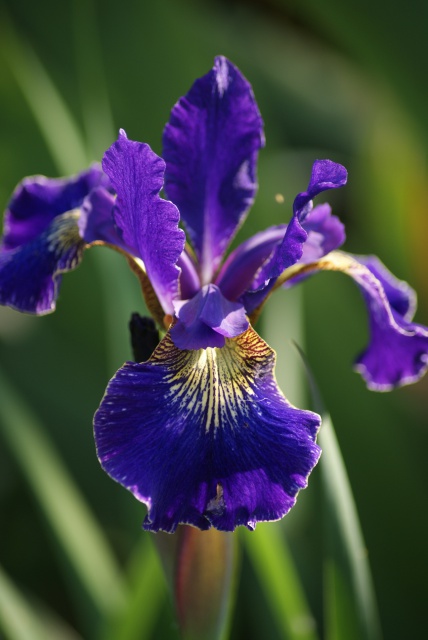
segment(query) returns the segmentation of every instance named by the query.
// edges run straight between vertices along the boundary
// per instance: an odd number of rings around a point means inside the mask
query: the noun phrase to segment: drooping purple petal
[[[169,332],[175,345],[181,349],[203,349],[209,347],[224,347],[226,338],[232,338],[238,336],[248,329],[249,323],[242,305],[236,302],[231,302],[224,297],[217,285],[211,284],[203,287],[192,300],[176,302],[174,306],[178,320]]]
[[[2,251],[12,250],[36,239],[38,235],[44,232],[56,216],[81,207],[84,199],[92,189],[98,186],[108,186],[108,180],[99,165],[94,165],[77,175],[69,178],[47,178],[43,176],[35,176],[26,178],[17,186],[5,213],[4,224],[4,233],[2,241]]]
[[[412,291],[408,285],[398,280],[374,257],[356,257],[342,252],[334,251],[314,263],[301,265],[301,271],[294,269],[293,278],[297,280],[319,270],[341,271],[353,278],[361,290],[368,309],[370,337],[368,346],[356,360],[355,368],[361,373],[370,389],[378,391],[386,391],[398,386],[413,383],[423,375],[428,367],[428,328],[410,321],[414,311],[415,301]]]
[[[33,239],[14,249],[0,252],[0,304],[9,306],[19,311],[39,315],[48,313],[54,310],[62,273],[75,268],[80,262],[85,243],[80,236],[77,222],[79,215],[78,210],[55,216],[46,229]]]
[[[179,212],[173,203],[160,198],[159,193],[162,187],[165,163],[145,144],[129,140],[122,129],[118,139],[105,153],[103,161],[103,169],[109,177],[117,195],[115,214],[115,222],[121,231],[124,242],[144,262],[147,274],[166,313],[173,313],[172,301],[178,296],[178,284],[179,270],[176,264],[184,246],[184,232],[178,228]]]
[[[256,190],[256,166],[258,150],[264,143],[262,120],[250,85],[237,68],[224,57],[215,58],[214,68],[206,75],[196,81],[186,96],[179,101],[172,110],[170,120],[165,129],[163,139],[164,150],[163,155],[166,162],[165,189],[168,196],[178,207],[188,232],[200,265],[203,284],[210,282],[231,239],[253,201]]]
[[[367,267],[369,270],[381,284],[392,310],[408,322],[412,320],[416,310],[417,304],[416,292],[407,282],[397,279],[376,256],[372,255],[369,256],[356,255],[352,256],[361,264]]]
[[[306,486],[308,476],[321,453],[314,440],[321,420],[316,414],[291,407],[278,388],[274,376],[274,353],[250,328],[245,334],[226,342],[225,348],[188,351],[177,350],[167,334],[148,363],[129,363],[120,369],[110,383],[93,423],[99,459],[104,469],[149,507],[143,527],[148,530],[173,532],[179,523],[187,523],[203,529],[213,526],[220,530],[231,531],[240,524],[253,529],[258,521],[276,520],[284,516],[294,505],[298,491]]]
[[[416,382],[428,369],[428,328],[405,319],[413,317],[416,304],[407,283],[402,283],[401,292],[397,281],[380,262],[370,257],[368,261],[370,268],[366,267],[359,258],[347,271],[355,279],[363,294],[369,313],[370,341],[368,347],[356,360],[355,367],[365,379],[369,388],[379,391],[387,391],[395,387]]]

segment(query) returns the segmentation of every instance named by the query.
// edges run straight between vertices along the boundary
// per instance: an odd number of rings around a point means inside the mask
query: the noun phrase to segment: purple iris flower
[[[410,286],[395,279],[376,258],[349,255],[337,250],[345,240],[344,227],[327,204],[313,205],[313,199],[323,191],[343,186],[348,176],[343,166],[329,160],[315,160],[307,189],[296,196],[290,221],[254,235],[225,257],[225,253],[252,204],[257,189],[256,170],[258,151],[264,145],[263,123],[249,83],[227,59],[218,56],[212,70],[194,83],[187,95],[174,106],[163,136],[163,160],[145,144],[129,140],[123,130],[104,156],[101,171],[97,166],[67,181],[28,178],[16,191],[7,210],[0,260],[0,302],[26,312],[43,313],[53,309],[61,273],[76,266],[84,248],[103,243],[124,254],[140,280],[148,308],[166,333],[148,361],[126,363],[110,382],[94,420],[96,447],[103,468],[149,507],[143,528],[173,532],[180,523],[229,531],[242,524],[253,530],[257,521],[278,520],[289,511],[320,455],[315,436],[320,425],[319,415],[292,407],[278,387],[274,376],[275,354],[251,327],[269,296],[277,289],[291,287],[318,270],[340,270],[354,278],[361,290],[369,312],[370,342],[355,364],[371,389],[384,390],[419,379],[428,366],[428,328],[412,323],[416,298]]]

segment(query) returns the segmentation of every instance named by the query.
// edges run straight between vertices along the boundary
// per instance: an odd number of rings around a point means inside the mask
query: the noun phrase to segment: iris
[[[383,390],[416,381],[428,367],[428,329],[412,322],[416,304],[414,291],[405,283],[398,280],[374,257],[353,256],[338,250],[345,240],[344,227],[327,204],[313,205],[313,199],[323,191],[343,186],[348,176],[344,167],[329,160],[316,160],[306,190],[296,196],[289,224],[272,227],[246,240],[225,258],[225,253],[255,198],[257,153],[264,144],[263,123],[250,86],[237,68],[223,57],[216,57],[213,69],[195,82],[189,92],[174,106],[163,136],[163,160],[145,144],[129,140],[123,130],[104,156],[102,168],[95,166],[70,179],[27,178],[17,187],[6,212],[0,260],[0,302],[23,312],[41,314],[54,310],[61,274],[77,266],[85,248],[102,244],[123,253],[139,278],[149,310],[167,332],[147,362],[127,362],[111,380],[93,422],[98,456],[104,469],[149,507],[143,528],[173,532],[180,523],[229,531],[242,524],[253,530],[257,521],[278,520],[290,510],[320,455],[316,440],[320,416],[291,406],[279,389],[274,376],[275,354],[251,327],[272,292],[291,287],[320,270],[342,271],[353,278],[361,290],[369,313],[370,343],[355,363],[371,389]]]

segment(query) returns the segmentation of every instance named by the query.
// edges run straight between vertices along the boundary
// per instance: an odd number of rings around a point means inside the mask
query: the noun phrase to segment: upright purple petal
[[[225,348],[185,351],[176,348],[167,334],[147,363],[128,363],[112,378],[94,421],[95,436],[100,462],[106,471],[149,507],[143,528],[153,531],[173,532],[181,522],[205,529],[213,526],[220,530],[231,531],[241,524],[253,530],[257,521],[276,520],[284,516],[294,505],[298,491],[306,486],[308,477],[320,454],[314,439],[321,420],[318,415],[292,407],[278,389],[274,376],[275,353],[250,329],[236,339],[227,340]]]
[[[314,207],[309,213],[302,224],[303,227],[308,234],[307,240],[303,246],[303,251],[300,260],[307,263],[320,258],[337,249],[343,244],[346,238],[344,226],[339,219],[331,213],[331,207],[327,202]]]
[[[327,159],[315,161],[312,168],[311,176],[307,190],[297,195],[293,204],[293,212],[299,219],[303,223],[307,215],[311,210],[311,200],[320,193],[327,190],[341,187],[345,185],[347,181],[347,172],[344,166]]]
[[[231,300],[236,300],[249,289],[250,289],[257,273],[264,263],[271,255],[274,250],[283,240],[287,227],[285,224],[272,227],[256,234],[239,245],[228,257],[221,269],[214,283],[221,289],[224,296]]]
[[[72,211],[55,217],[43,232],[33,239],[14,249],[0,252],[0,304],[9,306],[19,311],[39,315],[54,311],[62,273],[75,268],[80,262],[85,242],[80,238],[77,222],[79,215],[78,211]]]
[[[108,182],[99,165],[94,165],[77,175],[69,178],[47,178],[43,176],[35,176],[24,179],[17,187],[5,212],[4,225],[4,232],[2,242],[2,250],[12,250],[33,240],[46,229],[56,216],[81,207],[84,199],[92,189],[98,186],[108,186]]]
[[[237,247],[229,256],[223,265],[215,281],[221,290],[224,296],[231,300],[240,299],[247,291],[251,292],[244,298],[253,301],[257,298],[258,304],[268,292],[268,287],[258,297],[251,294],[257,284],[259,272],[278,246],[283,242],[286,231],[288,225],[279,225],[268,229],[253,236]],[[316,260],[342,245],[345,239],[344,226],[337,217],[331,214],[331,207],[326,203],[313,208],[302,225],[303,230],[307,233],[307,238],[303,245],[303,251],[299,261],[310,262]],[[250,313],[253,309],[251,303],[246,309]]]
[[[180,271],[176,264],[184,246],[184,232],[178,228],[179,212],[174,204],[160,198],[159,193],[162,187],[165,163],[145,144],[129,140],[122,129],[118,139],[105,153],[103,161],[103,169],[109,177],[117,195],[115,221],[121,232],[125,244],[143,260],[149,278],[163,308],[166,313],[173,313],[172,301],[178,296],[178,280]]]
[[[210,282],[230,241],[253,201],[257,186],[256,179],[256,166],[258,150],[264,143],[262,120],[250,85],[237,68],[222,56],[216,58],[213,69],[206,75],[196,81],[186,96],[180,99],[173,109],[163,137],[164,150],[163,155],[166,162],[165,189],[169,197],[178,207],[199,261],[203,284]]]
[[[328,160],[316,160],[313,166],[311,176],[307,190],[296,197],[293,206],[293,216],[288,226],[282,242],[277,246],[269,259],[258,272],[252,284],[251,290],[256,291],[268,288],[271,280],[278,277],[286,269],[301,260],[310,227],[306,228],[305,222],[307,221],[312,210],[312,198],[325,190],[340,187],[346,183],[347,177],[346,169],[341,165]],[[324,218],[329,219],[328,214]]]

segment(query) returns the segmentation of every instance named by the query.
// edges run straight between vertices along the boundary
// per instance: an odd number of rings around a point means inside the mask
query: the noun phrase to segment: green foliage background
[[[289,0],[116,2],[102,1],[4,0],[0,3],[0,202],[4,209],[16,183],[24,176],[38,173],[53,176],[80,170],[89,160],[99,160],[122,126],[133,139],[146,141],[160,154],[162,130],[171,107],[220,52],[236,63],[252,84],[265,122],[267,145],[260,157],[258,199],[239,238],[272,224],[288,221],[294,196],[306,186],[313,158],[328,157],[346,165],[350,174],[348,187],[327,197],[347,227],[349,252],[377,254],[397,276],[409,281],[419,293],[418,321],[428,324],[428,211],[426,154],[428,137],[426,65],[428,54],[426,5],[417,0],[393,10],[387,1]],[[52,628],[62,619],[57,638],[174,638],[177,632],[150,538],[139,530],[145,509],[101,471],[94,452],[91,422],[108,380],[124,361],[131,358],[126,325],[132,311],[145,312],[137,283],[119,257],[96,249],[87,253],[80,269],[64,278],[56,314],[34,319],[0,308],[0,359],[3,412],[13,416],[23,397],[40,424],[100,526],[104,538],[120,568],[130,567],[129,584],[139,584],[134,607],[144,613],[142,628],[114,633],[114,623],[103,628],[109,604],[105,594],[92,601],[80,583],[77,558],[67,553],[40,500],[28,460],[34,450],[30,434],[14,446],[11,440],[17,425],[0,429],[0,565],[19,593]],[[289,342],[293,338],[303,347],[335,426],[354,493],[370,561],[385,639],[421,637],[426,627],[427,515],[428,378],[387,395],[370,393],[350,366],[367,337],[365,310],[355,285],[339,274],[321,274],[303,285],[301,291],[278,294],[257,327],[278,353],[277,377],[287,396],[299,406],[310,406],[302,390],[303,369]],[[294,510],[280,526],[291,550],[321,637],[329,637],[322,594],[325,564],[320,472],[317,468]],[[282,638],[284,633],[271,613],[272,596],[264,587],[245,552],[231,630],[231,638]],[[44,68],[76,124],[77,137],[60,123],[54,97],[49,94]],[[52,511],[60,524],[71,512],[72,498],[65,487]],[[56,471],[45,467],[47,488],[57,482]],[[105,582],[107,592],[114,591],[113,568]],[[284,205],[274,198],[282,193]],[[78,144],[83,131],[83,152]]]

